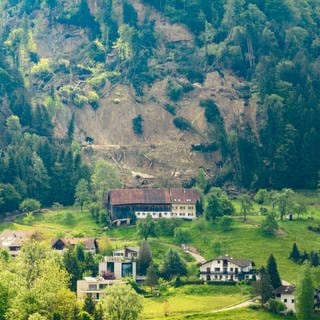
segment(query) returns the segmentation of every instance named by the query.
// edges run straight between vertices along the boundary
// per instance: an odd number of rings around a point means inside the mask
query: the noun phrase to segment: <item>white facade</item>
[[[280,301],[285,304],[286,308],[286,312],[290,312],[291,311],[295,312],[295,299],[294,294],[286,293],[288,294],[284,293],[283,294],[279,294],[279,296],[276,296],[276,300]]]
[[[255,275],[253,271],[253,263],[249,261],[239,261],[227,256],[223,257],[219,257],[205,263],[200,266],[200,279],[204,281],[231,281],[250,280],[255,279]]]
[[[91,299],[98,300],[104,297],[106,293],[105,294],[105,289],[111,285],[123,283],[123,281],[119,280],[105,280],[104,278],[100,277],[95,278],[93,277],[86,277],[82,280],[78,280],[77,283],[77,297],[81,299],[85,299],[88,295],[89,296],[93,298]]]
[[[137,211],[135,212],[135,216],[139,219],[143,219],[147,217],[149,214],[153,219],[166,218],[180,218],[187,219],[191,220],[196,219],[196,208],[195,204],[188,203],[186,204],[173,204],[171,207],[171,211],[156,212],[150,211]]]
[[[136,278],[136,262],[128,259],[124,259],[121,257],[114,256],[112,257],[104,257],[104,261],[100,263],[99,264],[99,274],[105,278],[108,279],[113,280],[117,280],[121,279],[125,277],[132,277],[134,281]]]
[[[137,218],[138,219],[145,219],[149,214],[153,219],[166,218],[172,218],[172,213],[169,211],[158,212],[148,211],[137,211],[136,210],[135,215]]]
[[[189,202],[190,203],[174,203],[172,206],[172,217],[188,219],[191,220],[196,219],[196,208],[195,204],[193,204]]]

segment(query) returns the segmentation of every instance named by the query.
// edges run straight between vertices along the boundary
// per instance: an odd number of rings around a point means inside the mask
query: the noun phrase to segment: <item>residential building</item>
[[[133,247],[125,247],[122,249],[116,250],[113,252],[113,256],[106,256],[103,261],[99,263],[99,277],[86,277],[82,280],[77,280],[77,298],[83,299],[87,296],[91,296],[94,300],[98,300],[102,298],[105,294],[105,289],[109,286],[121,283],[125,283],[124,279],[130,276],[133,280],[137,280],[136,267],[136,261],[138,254],[139,248]]]
[[[182,218],[192,220],[196,218],[196,205],[200,200],[199,194],[196,190],[192,189],[175,188],[169,189],[157,189],[143,188],[141,189],[123,189],[113,190],[108,193],[106,201],[108,209],[111,215],[112,220],[118,225],[122,223],[130,223],[131,218],[145,219],[149,214],[153,219],[164,218]]]
[[[131,259],[119,256],[107,256],[106,258],[105,256],[103,262],[99,263],[99,273],[104,279],[109,280],[118,280],[127,277],[132,277],[134,281],[135,279],[136,281],[136,261],[135,261]]]
[[[116,257],[121,257],[133,259],[137,259],[138,257],[139,252],[140,248],[138,247],[130,247],[126,246],[122,249],[117,249],[113,251],[113,256]]]
[[[282,302],[286,307],[286,312],[291,312],[289,311],[295,312],[295,298],[294,294],[295,290],[295,287],[291,285],[282,285],[279,287],[274,291],[275,299]]]
[[[89,296],[93,298],[91,299],[98,300],[104,297],[106,293],[105,290],[107,287],[116,284],[124,283],[123,282],[122,280],[109,279],[105,279],[102,277],[86,277],[82,280],[78,280],[77,283],[77,297],[81,299],[85,299],[88,295]]]
[[[275,290],[274,291],[274,295],[275,299],[282,302],[286,307],[285,313],[286,312],[295,312],[295,286],[291,285],[287,284],[289,285],[282,285]],[[319,290],[316,289],[314,293],[314,307],[315,309],[319,308],[320,304],[320,294]]]
[[[17,256],[19,253],[24,242],[30,239],[31,239],[34,234],[34,232],[28,231],[23,231],[13,230],[15,231],[8,230],[4,230],[0,235],[0,249],[4,249],[8,251],[11,256]]]
[[[254,267],[255,266],[254,262],[247,260],[243,260],[235,259],[227,255],[221,256],[201,264],[200,269],[200,279],[206,281],[233,281],[235,282],[243,280],[256,280],[256,275]]]
[[[75,246],[76,245],[81,243],[84,247],[84,251],[93,253],[94,254],[96,253],[98,248],[97,239],[95,238],[60,238],[56,239],[53,239],[51,242],[52,249],[58,250],[60,251],[64,251]]]

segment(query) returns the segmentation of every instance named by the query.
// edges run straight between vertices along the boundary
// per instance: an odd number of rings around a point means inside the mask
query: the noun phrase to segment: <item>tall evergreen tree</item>
[[[271,282],[270,276],[266,270],[265,267],[261,267],[259,274],[260,274],[260,279],[256,281],[253,285],[254,290],[255,294],[259,295],[261,300],[261,305],[264,305],[272,296],[273,292],[273,288]]]
[[[274,256],[271,254],[268,259],[267,264],[266,270],[270,277],[272,287],[275,289],[281,286],[281,281],[279,273],[277,268],[277,264]]]
[[[149,242],[145,240],[144,242],[143,240],[140,246],[138,258],[138,270],[139,274],[144,275],[146,274],[146,272],[152,261],[152,255],[151,248]]]
[[[301,257],[300,253],[296,244],[297,243],[294,243],[292,249],[290,253],[289,259],[293,260],[292,261],[296,262],[296,263],[300,261]]]
[[[296,299],[296,314],[298,320],[309,320],[313,319],[314,315],[314,289],[312,281],[311,276],[310,268],[307,267],[302,274],[300,281],[298,282],[295,294]]]

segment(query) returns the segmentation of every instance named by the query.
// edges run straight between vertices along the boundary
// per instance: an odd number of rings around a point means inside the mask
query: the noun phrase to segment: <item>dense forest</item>
[[[316,147],[320,137],[320,66],[319,62],[320,44],[320,4],[314,0],[250,0],[142,0],[146,12],[141,19],[136,9],[136,1],[99,0],[92,2],[85,0],[74,1],[51,0],[2,0],[0,4],[0,183],[0,207],[2,212],[15,210],[23,198],[35,198],[47,205],[57,202],[64,204],[73,204],[76,184],[82,179],[90,181],[90,169],[82,162],[80,147],[73,140],[74,120],[73,116],[63,136],[56,134],[52,119],[63,104],[71,108],[81,108],[86,104],[97,110],[104,85],[108,81],[113,85],[122,84],[131,85],[137,98],[144,95],[148,86],[156,81],[169,77],[167,88],[168,98],[174,103],[193,90],[193,83],[203,83],[208,72],[217,71],[222,75],[229,70],[243,82],[241,89],[245,102],[256,105],[255,122],[243,114],[227,129],[214,98],[199,101],[210,129],[210,141],[199,146],[192,146],[196,152],[220,152],[222,159],[217,172],[209,181],[209,185],[222,185],[229,180],[246,189],[271,188],[316,188],[320,166],[320,149]],[[63,58],[44,58],[38,53],[35,39],[44,27],[50,30],[59,26],[82,29],[87,39],[77,55]],[[181,41],[164,46],[150,17],[150,11],[156,11],[174,23],[183,24],[193,35],[192,46]],[[134,134],[143,134],[143,119],[138,115],[133,121]],[[183,118],[176,117],[175,126],[182,130],[192,130],[191,125]],[[175,114],[174,106],[167,104],[168,113]]]

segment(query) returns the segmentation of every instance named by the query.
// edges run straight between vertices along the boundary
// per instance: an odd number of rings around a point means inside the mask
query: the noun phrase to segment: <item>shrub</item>
[[[192,126],[189,120],[186,119],[182,117],[176,117],[173,121],[174,125],[179,129],[183,131],[190,131],[192,130]]]
[[[136,135],[140,135],[143,134],[143,121],[144,121],[141,115],[139,114],[138,116],[133,119],[132,118],[133,131]]]
[[[165,110],[169,112],[170,114],[175,115],[176,115],[176,109],[174,105],[167,103],[164,105]]]
[[[157,232],[160,236],[164,236],[173,237],[175,229],[181,225],[183,221],[180,219],[167,219],[163,218],[156,221],[158,222],[156,224]]]
[[[222,230],[222,231],[226,232],[231,230],[232,228],[233,219],[228,216],[224,216],[219,219],[219,225]]]
[[[20,211],[25,212],[23,213],[32,212],[38,210],[41,208],[41,204],[38,200],[30,198],[25,198],[27,199],[23,200],[19,206]]]
[[[262,223],[260,227],[263,234],[268,235],[274,235],[276,231],[278,228],[278,224],[276,220],[274,215],[271,213],[269,213],[266,217]]]
[[[284,310],[285,312],[286,308],[285,304],[280,301],[274,299],[270,299],[268,303],[268,307],[269,311],[275,314],[281,314]]]
[[[176,228],[174,232],[174,237],[176,241],[180,244],[185,243],[189,243],[191,240],[191,234],[189,230],[181,228]]]
[[[43,80],[47,82],[50,77],[51,73],[51,69],[50,64],[48,59],[44,58],[42,58],[38,63],[31,68],[31,75],[33,75],[35,77]]]
[[[88,92],[88,98],[87,96],[89,104],[91,105],[94,110],[96,110],[99,106],[99,97],[97,93],[94,91],[92,90]]]
[[[183,86],[178,82],[171,79],[169,79],[167,83],[166,89],[166,93],[169,98],[174,101],[176,101],[180,100],[181,97],[183,92]]]
[[[265,189],[259,189],[257,193],[255,194],[254,199],[258,204],[266,204],[268,200],[269,196],[269,192]]]

